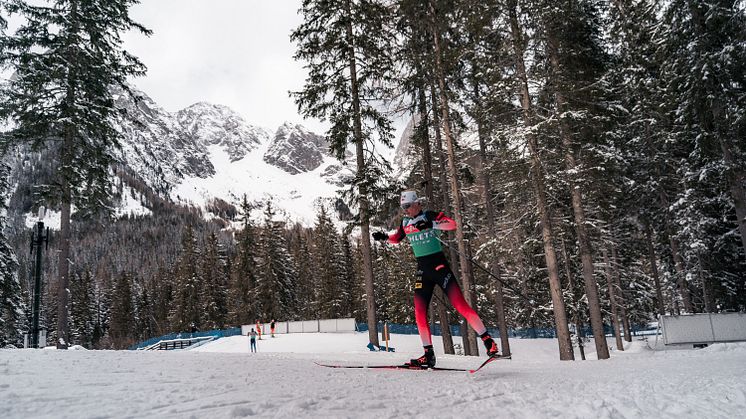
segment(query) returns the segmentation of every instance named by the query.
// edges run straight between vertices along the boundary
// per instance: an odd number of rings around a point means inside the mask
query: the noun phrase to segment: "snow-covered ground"
[[[114,351],[0,350],[0,418],[98,418],[143,417],[204,418],[243,417],[396,418],[400,417],[443,418],[741,418],[746,417],[746,344],[717,344],[700,350],[650,350],[643,341],[635,341],[623,352],[613,351],[611,359],[569,362],[558,361],[556,340],[546,339],[511,340],[515,359],[495,362],[475,375],[465,372],[333,369],[316,366],[313,361],[346,364],[397,364],[421,352],[418,336],[394,335],[391,345],[397,348],[397,353],[369,352],[364,349],[368,333],[280,335],[258,341],[258,354],[249,354],[247,337],[239,336],[221,339],[193,350],[152,352],[138,351]],[[472,368],[480,362],[476,357],[444,356],[437,340],[438,366]]]

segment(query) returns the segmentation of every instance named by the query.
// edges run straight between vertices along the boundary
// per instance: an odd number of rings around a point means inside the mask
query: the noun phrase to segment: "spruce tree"
[[[26,21],[13,35],[3,35],[0,41],[0,63],[13,71],[16,75],[0,89],[0,119],[10,118],[15,126],[1,141],[15,144],[28,143],[36,150],[50,148],[54,150],[55,182],[42,188],[50,205],[61,209],[61,228],[59,236],[57,346],[65,349],[69,343],[68,328],[68,298],[72,205],[82,214],[107,212],[111,192],[109,170],[120,135],[115,128],[115,119],[121,113],[115,106],[111,88],[118,85],[128,91],[125,84],[128,77],[144,74],[145,68],[140,61],[122,49],[122,33],[132,29],[148,34],[148,30],[130,19],[127,9],[138,0],[57,0],[40,6],[21,1],[10,2],[6,6],[9,12],[21,15]]]
[[[376,309],[374,297],[370,236],[371,201],[380,195],[381,184],[390,167],[375,151],[375,141],[390,147],[392,127],[390,121],[379,109],[376,102],[383,98],[382,93],[391,74],[393,64],[390,52],[395,36],[390,30],[391,10],[384,0],[347,0],[336,2],[321,0],[304,0],[300,11],[305,21],[293,31],[290,39],[298,43],[295,59],[306,61],[309,75],[302,91],[294,93],[295,101],[303,115],[329,121],[332,125],[327,134],[331,149],[340,161],[344,159],[349,143],[355,146],[356,175],[349,191],[359,211],[357,222],[360,226],[363,263],[367,300],[367,315],[370,343],[378,344]]]
[[[135,316],[132,291],[132,283],[130,277],[125,272],[118,275],[112,291],[112,295],[109,330],[109,335],[114,349],[123,349],[134,342]]]
[[[560,8],[546,3],[540,19],[550,71],[546,94],[550,98],[560,144],[558,151],[564,158],[566,177],[559,180],[567,184],[572,204],[572,213],[591,321],[598,359],[610,358],[606,343],[597,282],[595,278],[594,255],[594,246],[588,220],[591,200],[588,191],[595,187],[591,169],[604,137],[605,114],[603,108],[607,91],[604,77],[609,60],[601,43],[600,12],[594,1],[565,2]]]
[[[744,95],[746,87],[746,76],[743,70],[746,65],[746,14],[740,2],[723,0],[703,2],[678,0],[670,2],[665,9],[662,45],[663,59],[661,71],[665,84],[664,105],[670,124],[670,141],[677,145],[677,159],[675,170],[682,184],[668,202],[679,227],[671,233],[672,239],[678,242],[678,261],[681,288],[691,288],[692,293],[687,310],[699,307],[712,310],[716,304],[734,307],[744,302],[733,292],[741,286],[746,257],[746,153],[742,142],[746,134]]]
[[[83,272],[77,272],[73,277],[71,288],[70,315],[71,343],[81,345],[92,350],[95,324],[95,291],[93,278],[89,270]]]
[[[225,264],[221,254],[222,252],[217,237],[212,231],[206,240],[201,269],[202,284],[199,291],[202,314],[202,327],[208,329],[217,329],[221,328],[225,325],[227,312],[226,305],[226,291],[228,282],[225,276]]]
[[[546,150],[540,145],[537,131],[541,120],[537,98],[532,94],[529,85],[530,68],[526,65],[529,41],[526,34],[530,32],[521,23],[527,16],[537,12],[533,5],[519,9],[517,0],[509,0],[507,4],[513,56],[515,67],[515,75],[522,112],[522,118],[519,128],[519,135],[525,137],[529,152],[531,163],[530,175],[533,183],[534,194],[541,227],[545,264],[547,270],[552,304],[558,337],[560,360],[573,360],[574,356],[569,333],[568,322],[559,274],[559,268],[555,245],[555,233],[552,224],[552,208],[548,198],[550,187],[547,180],[552,168],[547,167]],[[536,271],[536,265],[531,263],[523,268],[524,272],[521,279],[523,293],[527,296],[529,274]],[[525,309],[532,312],[540,308],[533,306]],[[529,241],[523,244],[531,246],[535,243]],[[525,260],[533,262],[530,256]],[[533,32],[535,27],[530,28]]]
[[[298,303],[296,315],[301,319],[314,319],[319,318],[318,291],[319,283],[321,278],[320,269],[316,263],[316,259],[312,244],[313,240],[313,233],[299,224],[295,224],[290,230],[289,248],[291,257],[297,267],[297,283],[294,289],[298,299]]]
[[[240,206],[241,221],[242,229],[236,233],[236,254],[232,266],[228,305],[228,316],[232,324],[237,325],[251,324],[256,320],[257,304],[255,296],[256,274],[256,229],[250,218],[250,214],[253,208],[244,194]]]
[[[284,223],[274,220],[275,214],[271,201],[266,204],[264,215],[264,219],[258,247],[257,268],[258,268],[255,294],[259,308],[257,315],[260,321],[269,321],[273,319],[289,319],[294,318],[295,300],[294,288],[297,282],[297,269],[293,261],[290,257],[284,232]]]
[[[321,318],[335,318],[340,315],[342,302],[340,265],[338,261],[338,248],[336,231],[323,206],[319,211],[314,229],[313,255],[318,281],[317,289],[318,297],[318,313]]]
[[[199,328],[203,313],[200,306],[200,290],[203,282],[198,264],[201,258],[194,234],[194,229],[189,224],[183,233],[181,243],[181,254],[175,267],[173,299],[171,306],[169,319],[173,330],[181,332],[189,331],[193,328]]]
[[[7,198],[9,190],[8,176],[9,168],[0,161],[0,348],[10,345],[20,346],[22,342],[23,328],[25,321],[21,287],[18,278],[18,271],[19,265],[16,257],[6,237],[7,217]]]

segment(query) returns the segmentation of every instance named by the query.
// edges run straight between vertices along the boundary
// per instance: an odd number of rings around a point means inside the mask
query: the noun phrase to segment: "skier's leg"
[[[459,286],[455,279],[448,281],[445,288],[445,292],[454,307],[467,321],[481,339],[486,349],[488,356],[498,356],[499,352],[497,345],[491,337],[481,319],[473,308],[467,303]]]
[[[415,305],[415,317],[418,330],[423,346],[431,346],[432,342],[431,333],[427,316],[428,309],[432,296],[434,285],[431,281],[424,280],[421,276],[415,284],[414,307]]]
[[[476,312],[468,303],[464,297],[461,289],[455,279],[455,276],[447,265],[443,264],[436,268],[440,278],[439,283],[444,289],[446,295],[456,310],[465,318],[467,322],[475,331],[480,337],[487,331],[481,319]]]

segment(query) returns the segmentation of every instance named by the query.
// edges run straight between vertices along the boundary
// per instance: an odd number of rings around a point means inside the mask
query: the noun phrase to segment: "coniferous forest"
[[[171,203],[166,192],[152,190],[113,153],[122,143],[116,120],[126,117],[110,95],[113,85],[128,91],[127,78],[145,74],[147,65],[125,51],[120,36],[125,30],[151,31],[131,20],[126,10],[137,0],[59,0],[45,9],[20,0],[1,0],[0,66],[16,75],[0,85],[0,116],[8,128],[0,134],[0,346],[21,344],[30,322],[31,261],[25,216],[43,202],[62,213],[61,230],[52,232],[44,275],[44,321],[58,346],[77,344],[93,348],[119,348],[170,332],[224,328],[256,321],[351,317],[370,325],[370,342],[378,343],[377,322],[414,323],[412,303],[415,261],[406,245],[392,247],[371,242],[371,232],[394,228],[401,219],[397,196],[402,189],[415,189],[430,209],[443,211],[459,223],[443,246],[468,298],[489,327],[499,328],[506,353],[508,328],[556,328],[561,359],[574,359],[569,324],[600,338],[606,326],[630,339],[630,329],[664,314],[746,311],[746,5],[740,0],[585,0],[563,1],[529,0],[303,0],[299,13],[304,21],[288,35],[309,74],[302,89],[291,93],[302,115],[327,121],[330,151],[342,161],[351,150],[357,170],[340,195],[355,213],[340,231],[334,209],[320,207],[312,227],[279,221],[273,202],[215,202],[214,208],[188,208]],[[395,168],[380,151],[393,145],[394,119],[411,120],[405,159]],[[113,210],[127,193],[152,211],[150,215],[113,217]],[[461,320],[437,293],[430,320],[457,325]],[[4,28],[8,15],[23,15],[29,23],[16,32]],[[472,330],[463,330],[465,352],[475,355],[478,346]],[[603,339],[594,339],[599,359],[609,356]],[[246,216],[258,209],[260,220]]]

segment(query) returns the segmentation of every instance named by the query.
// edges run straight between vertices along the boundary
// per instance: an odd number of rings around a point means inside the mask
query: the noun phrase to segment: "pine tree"
[[[225,275],[225,264],[221,255],[221,250],[217,237],[214,233],[210,233],[206,242],[205,247],[201,270],[202,284],[199,291],[202,314],[202,327],[212,329],[217,329],[221,328],[225,325],[227,312],[226,305],[226,297],[227,281]]]
[[[510,123],[517,110],[512,103],[513,81],[508,74],[512,62],[507,38],[500,37],[501,31],[505,30],[505,22],[499,19],[501,11],[493,2],[466,1],[463,6],[464,12],[461,18],[464,31],[459,49],[465,50],[462,55],[463,67],[461,100],[467,114],[474,122],[479,143],[479,150],[476,168],[481,197],[480,214],[472,218],[485,219],[485,229],[481,232],[487,242],[498,235],[494,194],[489,168],[488,149],[492,150],[495,136],[501,125]],[[501,259],[492,256],[489,263],[492,276],[489,281],[495,284],[489,284],[494,291],[495,310],[501,339],[502,355],[510,355],[507,322],[505,315]],[[511,115],[506,118],[500,115]]]
[[[318,312],[319,318],[336,318],[341,316],[344,296],[342,290],[343,276],[340,247],[336,230],[323,206],[319,211],[314,229],[314,240],[312,245],[315,270],[317,278]]]
[[[539,122],[536,101],[529,88],[529,75],[526,63],[526,29],[520,25],[517,0],[508,0],[508,6],[509,24],[511,29],[511,40],[516,71],[515,74],[522,111],[522,130],[520,134],[526,138],[531,160],[531,176],[542,232],[543,248],[548,275],[553,309],[558,336],[560,359],[565,360],[573,360],[574,356],[570,339],[566,310],[559,275],[559,270],[554,242],[555,233],[552,224],[552,212],[548,197],[547,173],[550,169],[545,166],[535,127]],[[528,277],[527,273],[522,280],[523,291],[527,291]],[[530,265],[524,271],[532,272],[535,265]],[[537,307],[525,307],[532,312]],[[525,9],[523,13],[530,13],[530,9]]]
[[[99,278],[99,280],[95,285],[95,289],[94,294],[95,298],[94,302],[95,310],[95,322],[93,336],[93,346],[96,348],[109,348],[111,343],[109,337],[109,329],[111,321],[111,309],[112,295],[111,278]]]
[[[660,109],[663,86],[661,75],[661,61],[656,38],[661,26],[657,15],[659,8],[657,0],[618,0],[610,4],[611,25],[608,32],[613,52],[616,56],[612,79],[616,87],[615,94],[623,112],[616,117],[617,132],[615,133],[619,167],[622,172],[621,179],[612,183],[621,188],[609,208],[615,208],[612,223],[631,232],[627,235],[618,233],[616,237],[646,237],[642,246],[633,245],[626,239],[622,249],[627,253],[639,250],[636,256],[631,255],[630,260],[648,259],[650,275],[641,270],[639,279],[653,284],[656,291],[657,312],[662,316],[666,312],[653,235],[653,228],[672,224],[666,208],[662,208],[660,197],[664,190],[669,190],[679,183],[665,167],[670,164],[670,143],[666,142],[665,118]]]
[[[264,222],[258,247],[259,252],[257,265],[258,269],[255,295],[259,306],[258,315],[260,321],[268,321],[272,319],[288,319],[294,317],[295,299],[294,288],[297,283],[297,269],[293,261],[290,257],[284,233],[284,223],[274,220],[275,213],[270,200],[266,205],[264,213]]]
[[[294,94],[299,109],[304,115],[330,121],[332,125],[327,134],[331,149],[340,160],[344,159],[348,144],[355,144],[356,174],[349,192],[359,210],[357,221],[360,225],[363,263],[367,299],[367,312],[370,343],[378,344],[376,309],[374,297],[370,236],[371,201],[380,196],[381,184],[390,169],[388,163],[375,153],[374,140],[391,147],[392,124],[378,109],[375,101],[382,99],[382,92],[393,68],[391,53],[395,35],[390,32],[391,11],[386,2],[379,0],[346,0],[339,2],[330,2],[323,0],[304,0],[300,11],[305,21],[293,31],[290,39],[298,43],[295,59],[306,61],[309,75],[303,90]]]
[[[138,0],[58,0],[49,5],[37,6],[21,1],[10,2],[6,6],[10,12],[19,14],[27,20],[12,36],[4,35],[0,41],[0,63],[14,71],[15,77],[0,89],[0,118],[11,118],[16,127],[4,137],[3,142],[30,143],[35,150],[50,147],[55,150],[55,183],[44,186],[48,201],[61,207],[61,230],[59,236],[57,346],[65,349],[69,343],[68,328],[68,295],[72,204],[83,214],[106,212],[110,196],[109,168],[114,159],[112,153],[120,142],[114,121],[118,114],[111,91],[111,86],[125,86],[127,78],[144,74],[145,68],[136,58],[122,49],[121,33],[134,29],[149,35],[148,30],[130,19],[127,9]]]
[[[95,323],[95,291],[93,278],[89,270],[83,272],[79,272],[74,275],[71,287],[70,312],[70,329],[71,343],[83,346],[90,349],[93,347],[93,342]]]
[[[199,295],[203,280],[200,274],[199,263],[201,256],[198,250],[192,226],[188,225],[182,236],[181,254],[176,264],[173,297],[170,312],[170,323],[173,330],[182,332],[201,327],[202,312],[200,306]]]
[[[21,287],[18,278],[18,271],[19,265],[15,255],[5,236],[7,224],[7,195],[9,188],[8,180],[9,168],[0,161],[0,348],[10,345],[21,346],[22,342],[23,328],[25,321]]]
[[[341,244],[341,267],[340,271],[341,279],[340,291],[342,294],[342,304],[340,308],[341,315],[345,317],[353,317],[357,319],[362,319],[365,308],[362,297],[364,293],[361,288],[357,273],[360,271],[356,269],[355,260],[353,256],[353,249],[348,236],[341,232],[339,239]]]
[[[170,308],[174,301],[174,275],[171,269],[163,267],[156,272],[150,283],[150,294],[152,302],[153,321],[155,324],[155,331],[154,335],[163,335],[176,329],[171,327],[170,318]]]
[[[670,123],[670,140],[676,145],[679,159],[675,168],[682,184],[670,200],[670,207],[679,227],[671,233],[672,241],[678,241],[679,288],[692,290],[690,301],[684,300],[687,311],[702,306],[707,310],[713,310],[716,304],[734,307],[744,302],[734,294],[742,279],[746,258],[746,155],[742,141],[746,132],[744,97],[746,78],[743,69],[746,64],[746,12],[739,2],[722,0],[713,2],[671,1],[665,9],[662,49],[664,54],[661,73],[665,83],[664,103]],[[734,229],[740,232],[740,241],[733,233]]]
[[[134,335],[138,341],[144,340],[158,335],[157,326],[154,313],[153,299],[150,294],[149,288],[143,281],[139,281],[139,283],[135,283],[133,301],[136,315]]]
[[[236,255],[232,267],[228,306],[228,315],[231,323],[235,325],[251,324],[256,320],[257,304],[254,292],[256,283],[256,241],[255,237],[256,231],[250,219],[250,214],[253,208],[244,194],[240,207],[242,229],[236,233]]]
[[[547,4],[541,16],[541,22],[545,38],[545,46],[551,71],[546,94],[551,97],[554,115],[558,122],[557,129],[561,146],[558,151],[564,156],[567,179],[563,179],[570,191],[575,231],[577,240],[597,355],[600,360],[610,358],[606,343],[597,282],[594,276],[593,244],[588,221],[590,199],[588,193],[595,185],[589,181],[592,177],[589,168],[593,167],[593,158],[600,144],[599,140],[604,138],[604,113],[602,109],[604,100],[606,67],[609,61],[601,44],[600,13],[593,1],[567,3],[561,7]]]
[[[114,349],[123,349],[134,342],[134,329],[135,325],[134,308],[132,290],[132,284],[130,278],[125,272],[118,275],[112,291],[112,296],[110,318],[109,331],[108,332]]]
[[[319,283],[322,275],[321,270],[316,263],[313,247],[310,243],[313,241],[313,235],[310,229],[305,228],[299,224],[295,224],[290,230],[289,247],[291,257],[297,267],[298,280],[294,288],[298,299],[298,303],[296,315],[301,319],[313,319],[320,318],[318,299]]]

